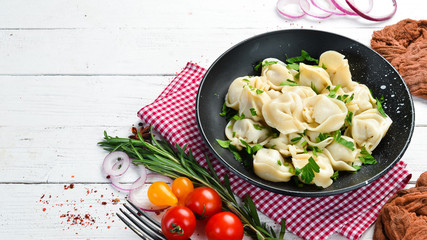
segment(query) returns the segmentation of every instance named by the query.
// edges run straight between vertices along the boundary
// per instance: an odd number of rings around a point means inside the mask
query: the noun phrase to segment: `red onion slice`
[[[102,166],[103,166],[104,171],[108,176],[113,177],[121,176],[123,174],[127,171],[130,165],[130,160],[127,154],[123,152],[119,151],[114,151],[116,152],[112,152],[105,157],[104,161]]]
[[[276,5],[276,9],[280,15],[293,19],[299,18],[305,15],[304,11],[301,8],[299,4],[299,0],[278,0],[277,4]]]
[[[120,182],[121,178],[129,174],[124,174],[120,176],[115,176],[117,177],[110,176],[109,179],[110,180],[112,185],[118,189],[122,191],[129,191],[142,186],[145,184],[147,177],[146,169],[144,165],[137,165],[139,166],[135,166],[138,176],[139,176],[134,182],[130,183],[122,183]]]
[[[377,16],[368,15],[369,11],[364,11],[358,8],[355,4],[353,0],[346,0],[346,2],[352,10],[362,17],[368,20],[375,21],[382,21],[390,19],[396,13],[397,9],[397,4],[396,0],[392,0],[393,4],[393,10],[389,13],[383,16],[375,17]]]
[[[309,4],[308,0],[300,0],[300,2],[299,3],[301,8],[304,13],[315,18],[324,19],[325,19],[331,16],[332,14],[333,13],[325,12],[321,13],[323,14],[317,14],[313,13],[313,12],[310,7],[310,2]]]
[[[328,7],[322,6],[324,5],[319,4],[318,0],[311,0],[311,3],[317,8],[326,12],[331,13],[335,15],[346,15],[346,14],[338,10],[337,9],[331,1],[332,0],[322,0],[328,4]]]
[[[348,15],[357,15],[355,16],[359,15],[350,9],[347,9],[345,8],[336,1],[338,0],[331,0],[331,1],[336,8],[344,13]]]
[[[130,201],[142,210],[144,211],[153,212],[159,212],[164,210],[168,208],[169,206],[164,207],[160,207],[153,204],[149,201],[147,193],[149,188],[150,184],[143,184],[145,185],[136,187],[132,186],[132,190],[130,191],[128,196],[129,200]],[[147,175],[147,181],[151,182],[155,180],[156,181],[160,181],[172,183],[172,179],[166,176],[154,173]]]

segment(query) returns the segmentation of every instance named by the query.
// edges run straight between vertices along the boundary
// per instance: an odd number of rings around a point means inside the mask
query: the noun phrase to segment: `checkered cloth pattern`
[[[372,183],[356,190],[338,195],[314,198],[285,196],[264,190],[248,183],[227,170],[210,152],[206,146],[197,128],[195,112],[195,101],[199,84],[206,70],[193,63],[188,63],[184,69],[177,75],[154,102],[142,108],[137,114],[144,123],[151,125],[172,144],[178,143],[181,147],[186,144],[191,148],[196,159],[202,166],[207,166],[205,159],[205,153],[209,156],[216,171],[221,178],[225,174],[229,174],[232,191],[240,197],[250,194],[258,210],[279,223],[282,219],[286,219],[288,230],[305,239],[325,239],[337,232],[349,239],[358,239],[362,234],[375,220],[380,209],[391,196],[398,190],[403,188],[411,178],[411,174],[405,169],[406,164],[400,161],[386,174]]]

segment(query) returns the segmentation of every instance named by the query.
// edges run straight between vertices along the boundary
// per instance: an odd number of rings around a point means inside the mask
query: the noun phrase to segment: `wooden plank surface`
[[[0,190],[1,194],[0,227],[0,239],[140,239],[114,216],[126,195],[112,188],[102,173],[100,165],[106,153],[95,144],[102,139],[104,129],[112,135],[125,136],[129,134],[130,127],[138,122],[136,111],[153,100],[189,60],[207,68],[216,58],[233,45],[249,37],[266,32],[284,29],[313,29],[329,31],[352,38],[368,46],[373,31],[406,18],[425,19],[426,2],[421,0],[398,1],[398,10],[394,18],[383,22],[371,22],[353,17],[334,17],[324,20],[304,18],[293,21],[279,17],[275,11],[276,1],[241,0],[237,1],[222,0],[212,1],[185,0],[179,1],[149,1],[145,0],[113,1],[94,0],[88,1],[48,0],[42,1],[26,0],[0,1]],[[409,187],[413,186],[417,177],[427,168],[423,153],[427,146],[427,100],[415,97],[416,127],[412,141],[403,158],[413,176]],[[372,239],[372,226],[361,239]],[[336,233],[330,240],[346,239]],[[292,234],[287,234],[286,239],[300,239]],[[263,220],[277,227],[270,219],[262,216]],[[113,204],[112,199],[120,199],[120,204]]]

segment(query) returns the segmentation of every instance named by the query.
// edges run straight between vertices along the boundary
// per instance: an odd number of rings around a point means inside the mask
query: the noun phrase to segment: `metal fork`
[[[162,233],[160,224],[149,216],[143,211],[128,200],[128,204],[133,207],[132,208],[125,204],[122,205],[132,214],[127,213],[126,211],[121,208],[119,209],[124,216],[118,213],[117,214],[118,217],[132,230],[139,236],[144,239],[149,240],[167,240],[165,236]]]

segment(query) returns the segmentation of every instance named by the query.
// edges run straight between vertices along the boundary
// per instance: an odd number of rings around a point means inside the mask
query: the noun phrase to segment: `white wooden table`
[[[370,22],[353,17],[335,17],[325,20],[305,18],[293,21],[280,18],[275,11],[276,0],[202,1],[196,0],[166,1],[130,0],[126,1],[84,0],[16,0],[10,1],[0,0],[0,231],[0,239],[140,239],[114,216],[121,203],[113,205],[113,200],[117,198],[123,201],[125,195],[111,187],[101,170],[101,164],[106,153],[96,143],[102,139],[104,129],[113,135],[128,136],[131,125],[139,122],[136,113],[142,106],[151,102],[189,60],[207,68],[223,52],[235,44],[249,37],[272,30],[299,28],[326,30],[346,36],[369,45],[372,32],[405,18],[422,19],[426,17],[427,3],[423,0],[398,1],[399,6],[396,14],[392,19],[384,22]],[[413,176],[408,187],[413,186],[420,173],[427,170],[425,158],[427,129],[427,99],[414,98],[416,113],[416,127],[412,141],[403,158]],[[364,234],[363,239],[371,239],[373,227]],[[336,233],[331,239],[344,239]],[[289,233],[287,239],[299,239]],[[264,217],[264,221],[272,221]]]

